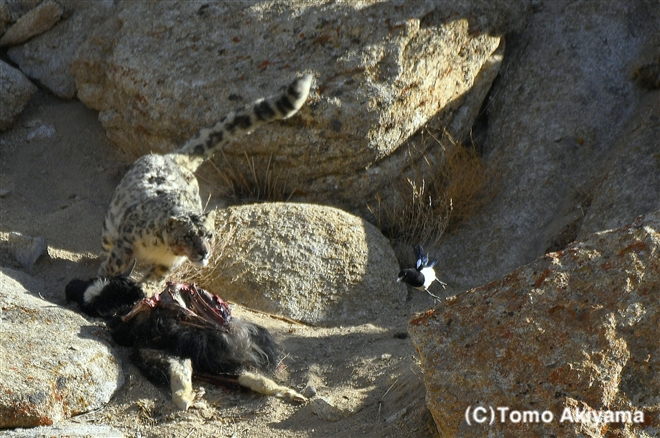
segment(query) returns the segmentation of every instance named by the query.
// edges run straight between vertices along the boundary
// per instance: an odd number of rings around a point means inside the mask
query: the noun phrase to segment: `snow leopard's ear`
[[[215,229],[216,210],[212,210],[210,211],[204,215],[204,224],[207,228],[211,229]]]
[[[183,221],[179,218],[172,216],[167,219],[166,224],[166,231],[171,232]]]

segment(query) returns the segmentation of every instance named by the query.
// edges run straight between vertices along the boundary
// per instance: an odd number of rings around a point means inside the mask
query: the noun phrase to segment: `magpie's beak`
[[[396,281],[399,282],[403,279],[403,276],[399,276]]]

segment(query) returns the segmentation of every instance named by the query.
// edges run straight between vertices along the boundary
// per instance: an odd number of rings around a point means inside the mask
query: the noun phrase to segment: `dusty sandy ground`
[[[197,407],[185,412],[177,411],[170,401],[169,391],[150,384],[127,359],[127,352],[119,349],[128,383],[118,391],[105,408],[73,418],[70,422],[109,425],[125,432],[127,436],[146,437],[429,437],[436,436],[433,420],[424,403],[425,392],[416,354],[407,333],[407,322],[413,313],[425,310],[434,304],[425,293],[411,293],[404,313],[392,308],[388,326],[364,325],[352,327],[319,328],[290,323],[236,306],[234,314],[264,325],[273,332],[283,348],[285,356],[278,380],[299,390],[311,384],[317,389],[317,396],[308,403],[300,405],[247,392],[232,393],[196,382],[201,397]],[[100,248],[100,226],[114,188],[130,164],[130,160],[122,156],[108,143],[95,113],[78,102],[64,102],[40,91],[33,98],[20,119],[10,131],[0,134],[0,193],[7,192],[0,200],[0,231],[16,231],[32,236],[45,236],[49,253],[37,261],[31,273],[45,284],[42,296],[55,304],[65,306],[63,294],[65,284],[73,278],[85,278],[94,275],[98,267],[97,254]]]

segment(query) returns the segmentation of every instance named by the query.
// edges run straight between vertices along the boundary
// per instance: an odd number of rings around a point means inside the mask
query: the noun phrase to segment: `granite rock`
[[[0,105],[0,131],[4,131],[10,128],[18,116],[22,111],[33,94],[37,91],[37,87],[33,84],[18,70],[10,66],[6,63],[0,60],[0,101],[2,101],[2,105]]]
[[[70,417],[103,407],[123,381],[121,367],[110,348],[107,334],[101,327],[91,324],[80,315],[69,310],[49,303],[38,296],[43,287],[39,282],[26,275],[8,268],[0,268],[0,377],[0,428],[32,427],[50,425]]]
[[[615,430],[618,437],[653,436],[657,427],[660,354],[660,338],[657,334],[657,322],[660,315],[660,265],[657,260],[660,247],[660,211],[639,218],[624,228],[596,233],[560,252],[550,253],[496,281],[447,299],[436,308],[414,317],[409,324],[409,332],[421,359],[427,393],[426,399],[441,436],[578,436],[605,437]],[[601,412],[606,416],[608,412],[629,412],[630,420],[608,422],[590,417],[584,421],[573,421],[580,412]],[[514,412],[551,413],[550,421],[515,422]],[[466,409],[485,408],[490,422],[490,407],[495,411],[495,422],[478,424]]]
[[[361,324],[377,321],[384,306],[403,309],[407,291],[404,286],[395,282],[399,267],[389,243],[373,225],[357,217],[335,208],[306,204],[284,203],[270,203],[232,207],[219,211],[216,226],[220,239],[211,262],[203,269],[191,268],[185,275],[186,281],[194,281],[223,298],[254,309],[290,318],[314,325],[337,326],[344,324]]]

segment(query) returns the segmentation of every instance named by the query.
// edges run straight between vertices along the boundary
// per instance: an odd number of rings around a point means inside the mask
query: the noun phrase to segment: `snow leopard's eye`
[[[191,236],[187,235],[185,237],[184,235],[184,240],[189,243],[193,241],[191,240],[193,240]]]

